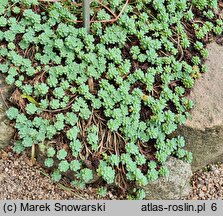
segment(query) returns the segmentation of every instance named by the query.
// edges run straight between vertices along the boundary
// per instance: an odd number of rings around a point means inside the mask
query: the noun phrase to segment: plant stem
[[[35,162],[35,144],[32,145],[31,154],[31,160],[32,166]]]
[[[90,31],[90,1],[92,0],[82,0],[83,14],[83,15],[84,26],[89,34]]]

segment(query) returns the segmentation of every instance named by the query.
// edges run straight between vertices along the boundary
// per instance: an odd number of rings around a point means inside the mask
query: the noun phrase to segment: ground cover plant
[[[222,35],[223,23],[218,1],[204,0],[193,1],[179,0],[143,0],[125,1],[121,0],[91,1],[91,23],[89,35],[81,23],[82,11],[79,2],[64,1],[48,3],[35,0],[2,0],[0,4],[0,71],[5,77],[6,83],[14,87],[9,101],[11,106],[7,111],[7,116],[13,122],[17,132],[13,148],[15,152],[20,153],[27,149],[31,149],[32,157],[42,155],[44,167],[49,168],[53,181],[60,181],[62,175],[68,173],[71,186],[81,189],[89,186],[96,187],[99,195],[106,196],[106,189],[115,188],[121,193],[128,194],[128,199],[142,199],[145,195],[141,187],[169,173],[164,164],[168,157],[172,155],[188,162],[192,161],[192,154],[184,149],[185,143],[184,138],[169,136],[188,118],[188,111],[194,103],[185,97],[197,78],[207,70],[203,62],[208,55],[205,45],[216,35]]]

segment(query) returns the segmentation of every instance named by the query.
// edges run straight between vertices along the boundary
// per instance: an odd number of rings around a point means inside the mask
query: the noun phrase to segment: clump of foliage
[[[105,185],[114,184],[127,190],[128,183],[132,182],[136,188],[145,185],[161,176],[169,175],[168,169],[164,165],[168,157],[172,155],[188,162],[192,161],[192,154],[184,149],[185,143],[183,136],[170,138],[170,134],[176,130],[177,126],[183,124],[188,116],[188,111],[194,104],[185,97],[186,90],[192,87],[196,78],[206,71],[203,60],[209,54],[205,48],[207,37],[215,34],[219,36],[222,32],[223,22],[219,14],[217,1],[201,0],[192,1],[180,0],[137,0],[131,1],[123,8],[125,1],[109,0],[103,1],[116,13],[123,11],[117,22],[92,22],[90,35],[76,21],[81,15],[78,11],[78,5],[58,2],[45,4],[34,0],[30,1],[22,0],[0,1],[0,72],[5,75],[5,82],[16,87],[11,99],[12,106],[7,112],[8,118],[14,122],[17,130],[17,140],[14,145],[13,150],[18,153],[34,146],[39,146],[40,151],[46,155],[44,165],[52,169],[52,177],[53,181],[59,181],[62,175],[68,171],[73,173],[74,180],[70,183],[75,187],[82,188],[94,182],[94,176],[98,176],[103,179]],[[104,9],[98,10],[99,3],[93,2],[90,14],[100,20],[108,20],[112,18],[110,12]],[[135,189],[136,194],[132,198],[141,199],[146,195],[141,189]],[[105,196],[106,190],[102,187],[98,189],[99,196]],[[192,50],[194,56],[185,55]]]

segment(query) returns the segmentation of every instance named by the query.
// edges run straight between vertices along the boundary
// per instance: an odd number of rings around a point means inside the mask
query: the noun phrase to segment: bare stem
[[[90,1],[92,0],[82,0],[83,14],[83,18],[84,26],[89,34],[90,30]]]
[[[32,145],[31,154],[31,160],[32,166],[35,162],[35,144]]]

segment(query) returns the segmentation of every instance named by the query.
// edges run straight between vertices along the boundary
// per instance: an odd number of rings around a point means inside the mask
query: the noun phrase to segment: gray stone
[[[203,74],[201,78],[196,81],[195,85],[190,94],[189,98],[193,100],[195,105],[190,114],[190,117],[183,126],[182,125],[176,133],[184,136],[186,140],[186,149],[193,153],[193,157],[192,170],[195,171],[204,167],[208,164],[223,161],[223,60],[223,46],[217,45],[216,43],[208,44],[209,56],[205,63],[208,67],[208,71],[204,74]]]
[[[0,122],[0,149],[4,148],[9,145],[12,137],[14,133],[14,129],[6,123],[4,122]]]
[[[164,178],[160,178],[157,180],[149,184],[145,187],[144,188],[146,195],[146,199],[149,200],[166,200],[181,199],[187,196],[188,196],[191,191],[190,179],[192,176],[191,165],[181,160],[171,157],[170,157],[166,163],[165,165],[169,168],[170,172],[169,176]]]
[[[1,76],[0,79],[0,91],[2,91],[2,93],[0,95],[0,149],[4,148],[5,147],[10,144],[10,141],[14,134],[14,130],[13,127],[11,127],[7,118],[5,114],[5,111],[7,108],[4,101],[2,97],[3,97],[6,99],[9,95],[10,87],[5,84],[3,80],[5,79]]]
[[[192,128],[187,126],[184,126],[179,128],[178,133],[184,136],[186,141],[186,149],[192,152],[193,154],[192,170],[195,171],[200,169],[204,167],[208,164],[214,163],[218,162],[223,161],[223,128],[222,126],[218,126],[210,128],[205,128],[204,130]]]

